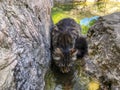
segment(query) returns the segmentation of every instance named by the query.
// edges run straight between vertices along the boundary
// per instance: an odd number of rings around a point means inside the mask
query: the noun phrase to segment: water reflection
[[[46,78],[46,83],[45,90],[87,90],[87,83],[85,82],[89,82],[83,77],[81,77],[81,73],[80,72],[82,69],[78,66],[76,64],[76,68],[75,66],[71,71],[71,72],[64,74],[60,72],[59,72],[58,68],[52,65],[52,69],[48,71],[45,78]]]
[[[54,75],[56,80],[56,82],[55,80],[56,86],[55,90],[72,90],[74,83],[75,83],[74,78],[74,74],[70,72],[71,73],[63,74],[58,71],[57,72],[56,71]]]

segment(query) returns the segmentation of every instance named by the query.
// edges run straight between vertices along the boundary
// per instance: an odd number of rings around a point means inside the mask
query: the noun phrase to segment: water
[[[60,72],[59,71],[56,67],[51,67],[53,68],[49,70],[46,75],[45,79],[46,83],[45,90],[89,90],[86,88],[88,88],[87,86],[89,82],[89,77],[86,76],[83,70],[84,68],[80,66],[81,64],[80,62],[79,64],[75,66],[71,72],[64,74]]]
[[[96,20],[100,17],[98,16],[93,16],[95,17],[85,18],[81,20],[80,21],[80,25],[90,26],[89,25],[89,24],[91,21]]]

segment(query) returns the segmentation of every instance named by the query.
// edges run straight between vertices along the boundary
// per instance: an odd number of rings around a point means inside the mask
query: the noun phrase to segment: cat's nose
[[[61,63],[60,62],[59,67],[65,67],[65,65]]]
[[[68,67],[61,67],[62,74],[63,73],[68,73],[70,70],[70,68]]]
[[[72,66],[71,62],[68,66],[68,67],[72,67]]]

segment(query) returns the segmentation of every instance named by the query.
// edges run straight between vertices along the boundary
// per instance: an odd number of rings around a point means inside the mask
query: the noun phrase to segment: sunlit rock
[[[87,72],[89,72],[95,77],[100,80],[102,76],[102,80],[101,82],[103,85],[103,87],[107,87],[108,84],[107,84],[109,81],[109,85],[113,86],[116,85],[120,86],[120,29],[120,13],[113,13],[113,14],[101,17],[98,20],[89,30],[87,35],[89,44],[89,50],[90,50],[89,54],[89,58],[90,59],[86,58],[87,69],[88,67]],[[92,65],[93,68],[89,67]],[[91,65],[90,63],[88,64],[88,62],[91,62]],[[90,72],[93,71],[95,72]],[[109,88],[108,90],[110,90]]]
[[[45,85],[44,78],[44,76],[50,64],[50,49],[49,51],[50,45],[50,28],[52,23],[51,20],[51,8],[53,4],[52,0],[0,0],[0,90],[43,90]]]

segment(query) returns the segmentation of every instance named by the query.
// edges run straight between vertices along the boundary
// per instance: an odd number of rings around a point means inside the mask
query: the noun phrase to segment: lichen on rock
[[[44,76],[47,70],[50,63],[50,49],[49,51],[50,45],[50,28],[52,23],[51,20],[51,14],[52,0],[0,0],[0,90],[43,90],[45,85],[44,78]]]
[[[105,80],[107,83],[107,81],[111,82],[112,86],[120,86],[120,29],[120,14],[119,12],[117,13],[113,13],[113,14],[101,17],[99,19],[89,30],[87,35],[89,43],[89,58],[86,58],[86,68],[87,72],[92,73],[94,77],[98,78],[99,80],[102,77],[104,77],[103,81],[101,81],[102,84]],[[91,64],[89,63],[90,61],[91,63]],[[92,68],[93,66],[95,68]],[[91,65],[92,67],[90,67]],[[113,90],[115,90],[114,88]]]

